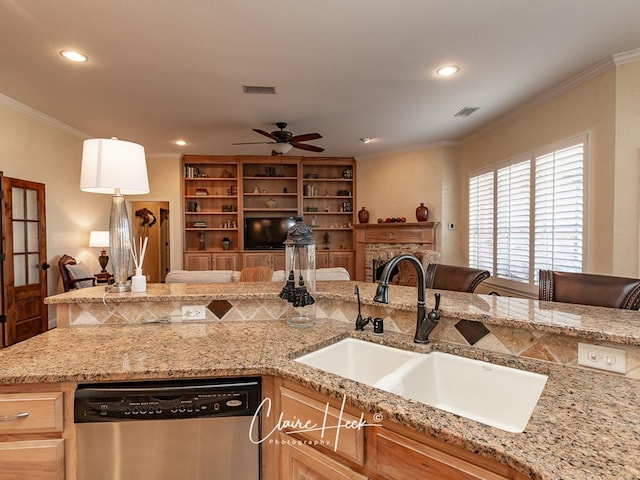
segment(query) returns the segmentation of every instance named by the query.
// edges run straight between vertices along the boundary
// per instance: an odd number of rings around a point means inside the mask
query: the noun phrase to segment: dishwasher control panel
[[[250,416],[255,414],[260,401],[260,379],[247,379],[246,381],[217,379],[198,383],[192,381],[178,382],[151,382],[91,385],[80,385],[76,391],[74,406],[74,419],[76,423],[141,420],[181,419],[214,416]]]

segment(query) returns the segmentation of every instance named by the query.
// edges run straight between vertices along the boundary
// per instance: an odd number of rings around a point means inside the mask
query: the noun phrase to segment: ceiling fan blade
[[[260,129],[251,129],[254,131],[258,133],[274,140],[277,142],[279,140],[276,136],[272,135],[272,134]]]
[[[293,147],[300,149],[310,151],[317,152],[319,153],[324,151],[324,148],[318,147],[311,145],[304,144],[298,143],[294,143],[292,142]]]
[[[290,140],[292,142],[296,142],[309,141],[324,138],[318,133],[310,133],[306,134],[293,136]]]
[[[232,143],[232,145],[240,145],[257,144],[272,144],[277,142],[243,142],[241,143]]]

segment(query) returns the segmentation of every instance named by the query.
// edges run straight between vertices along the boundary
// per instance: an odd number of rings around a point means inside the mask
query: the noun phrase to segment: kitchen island
[[[507,466],[527,477],[541,479],[640,479],[640,383],[638,379],[447,342],[438,338],[429,346],[413,345],[411,326],[399,320],[396,330],[377,337],[369,330],[354,333],[352,323],[343,318],[322,318],[310,329],[289,328],[283,319],[233,319],[212,321],[158,323],[158,318],[149,316],[134,322],[115,322],[97,325],[70,324],[1,351],[3,388],[13,391],[31,385],[56,384],[71,385],[87,382],[256,375],[286,380],[334,399],[343,399],[350,408],[381,416],[385,422],[395,423]],[[349,336],[423,352],[435,349],[550,375],[543,392],[524,433],[510,433],[297,363],[291,359]],[[533,336],[548,334],[638,347],[640,338],[638,313],[577,306],[549,305],[540,302],[479,295],[443,292],[442,313],[452,320],[480,321],[489,326],[530,331]],[[133,311],[136,303],[240,301],[277,302],[280,285],[254,284],[249,286],[227,285],[152,285],[146,294],[103,295],[98,287],[48,298],[48,304],[100,309],[120,304]],[[319,287],[318,304],[327,310],[332,302],[344,302],[336,317],[353,308],[352,285],[328,283]],[[415,303],[415,288],[397,287],[390,292],[391,308],[412,313]],[[372,298],[374,285],[360,284],[362,298]],[[509,314],[517,307],[527,307],[530,316]],[[378,309],[367,299],[363,314]]]

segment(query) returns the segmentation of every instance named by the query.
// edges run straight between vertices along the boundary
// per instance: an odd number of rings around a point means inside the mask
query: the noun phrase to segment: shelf
[[[306,178],[306,177],[301,180],[304,182],[308,182],[306,181],[313,182],[353,182],[353,179],[348,179],[340,177],[341,178]]]
[[[292,192],[282,193],[284,192],[276,193],[256,193],[251,192],[247,193],[244,193],[244,196],[251,197],[249,196],[262,197],[284,196],[289,196],[294,197],[298,196],[296,192]]]
[[[308,216],[319,215],[353,215],[353,212],[327,212],[321,211],[323,212],[310,212],[306,211],[308,212],[303,212],[304,215],[310,215]]]
[[[353,231],[352,227],[324,227],[311,226],[311,229],[315,231]]]
[[[319,195],[317,196],[303,196],[304,200],[329,199],[338,199],[347,201],[349,199],[353,199],[353,196],[342,196],[332,195],[328,196],[324,195]]]
[[[184,198],[187,199],[200,199],[209,198],[228,199],[236,199],[239,197],[236,195],[185,195]]]
[[[187,215],[237,215],[238,213],[237,211],[231,212],[211,211],[209,211],[193,212],[188,211],[184,213]]]
[[[243,178],[245,181],[248,180],[280,180],[297,180],[297,177],[272,176],[244,176]]]
[[[186,227],[185,230],[188,231],[218,231],[233,232],[237,232],[239,228],[228,228],[216,227],[218,228],[212,227]]]
[[[245,208],[244,211],[247,212],[298,212],[297,208]]]
[[[238,181],[237,177],[185,177],[184,179],[188,181]]]
[[[200,250],[188,249],[184,250],[184,253],[190,254],[201,253],[205,254],[206,253],[232,253],[236,254],[240,253],[240,250],[236,249],[231,249],[225,250],[221,248],[217,249],[210,249]]]

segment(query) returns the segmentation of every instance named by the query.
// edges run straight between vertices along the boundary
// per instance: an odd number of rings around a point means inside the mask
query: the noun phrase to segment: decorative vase
[[[358,213],[358,219],[359,223],[365,224],[369,222],[369,213],[364,206],[362,208]]]
[[[135,274],[132,278],[131,289],[132,292],[146,292],[146,276],[142,272],[142,268],[135,269]]]
[[[416,209],[416,218],[418,222],[424,222],[428,220],[429,211],[427,207],[425,206],[423,202],[421,202],[419,206]]]
[[[228,237],[224,237],[222,241],[222,246],[224,250],[229,250],[231,245],[231,242],[229,238]]]

